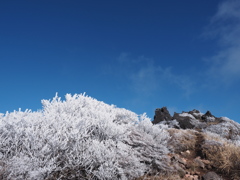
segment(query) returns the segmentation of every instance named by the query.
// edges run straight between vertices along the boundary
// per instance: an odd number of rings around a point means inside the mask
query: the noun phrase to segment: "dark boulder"
[[[195,126],[192,121],[192,118],[189,116],[181,116],[181,114],[179,113],[174,113],[173,119],[177,120],[179,122],[180,128],[185,129],[193,129]]]
[[[210,120],[208,119],[212,119],[210,118],[215,119],[215,116],[212,115],[210,111],[207,111],[201,118],[202,120],[206,122]]]
[[[155,110],[155,114],[154,119],[152,122],[154,124],[160,123],[162,121],[167,121],[172,120],[172,117],[166,107],[162,107],[164,108],[158,108]]]

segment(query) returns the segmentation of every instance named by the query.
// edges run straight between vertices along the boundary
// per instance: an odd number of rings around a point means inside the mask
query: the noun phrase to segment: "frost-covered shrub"
[[[159,124],[167,125],[169,128],[175,128],[180,129],[180,126],[178,121],[174,119],[174,120],[169,121],[165,121],[165,120],[160,122]]]
[[[211,125],[207,127],[204,131],[206,132],[210,132],[215,133],[221,136],[221,137],[229,139],[234,141],[238,139],[240,135],[240,124],[239,124],[236,122],[225,117],[221,117],[220,119],[221,121],[220,123]]]
[[[171,139],[169,141],[169,147],[172,152],[178,153],[183,152],[187,150],[193,150],[195,149],[196,141],[196,132],[198,131],[187,129],[188,130],[179,129],[169,128],[168,130],[171,136]]]
[[[240,147],[240,135],[235,138],[237,139],[232,142],[237,146]]]
[[[106,104],[83,94],[77,95],[66,94],[64,102],[57,95],[51,100],[42,100],[43,109],[37,112],[25,111],[17,111],[0,115],[0,171],[3,179],[64,179],[131,179],[140,176],[154,168],[160,170],[166,170],[168,161],[166,154],[168,153],[167,144],[169,136],[164,125],[153,126],[146,114],[140,116],[130,111]]]
[[[132,146],[132,150],[139,156],[140,162],[144,162],[144,164],[148,164],[151,166],[147,166],[145,171],[149,172],[149,174],[152,170],[155,171],[169,171],[169,172],[173,170],[169,165],[170,160],[168,156],[163,156],[169,152],[167,146],[170,136],[168,132],[167,133],[168,126],[160,124],[154,125],[152,123],[149,118],[148,119],[144,113],[140,118],[140,122],[132,129],[131,128],[131,133],[128,137],[128,140],[126,140],[126,143],[131,145]]]
[[[207,122],[214,122],[216,120],[215,117],[211,117],[207,116],[205,120]]]

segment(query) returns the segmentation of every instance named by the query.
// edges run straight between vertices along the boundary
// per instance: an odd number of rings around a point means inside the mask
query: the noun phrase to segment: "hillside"
[[[172,117],[166,108],[157,109],[153,123],[145,114],[138,115],[128,110],[101,102],[84,94],[74,95],[67,94],[64,101],[56,95],[52,100],[42,100],[43,107],[41,111],[34,112],[30,110],[9,112],[0,115],[0,179],[7,180],[29,179],[33,180],[78,179],[98,179],[102,180],[127,179],[199,179],[210,180],[212,175],[216,179],[240,179],[240,124],[224,117],[219,118],[214,116],[209,112],[203,114],[196,110],[188,112],[176,113]]]
[[[169,126],[168,131],[171,136],[168,146],[171,152],[169,155],[172,161],[178,170],[178,174],[167,177],[170,179],[198,179],[209,180],[214,179],[228,180],[233,179],[237,180],[240,179],[240,124],[236,123],[236,122],[225,117],[216,117],[212,115],[210,111],[208,111],[204,114],[197,110],[193,110],[188,112],[174,113],[173,117],[170,115],[166,107],[160,109],[156,109],[153,124],[164,124]]]

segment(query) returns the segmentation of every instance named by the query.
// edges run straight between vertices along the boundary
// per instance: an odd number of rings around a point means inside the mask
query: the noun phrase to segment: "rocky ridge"
[[[156,124],[164,124],[169,126],[169,131],[171,138],[168,145],[172,152],[168,155],[171,160],[171,166],[175,168],[176,171],[170,175],[162,176],[146,176],[141,179],[167,179],[171,180],[175,179],[188,180],[240,180],[240,124],[225,117],[215,117],[209,110],[204,114],[197,110],[193,110],[188,112],[175,113],[172,117],[166,107],[156,109],[154,119],[151,123]]]

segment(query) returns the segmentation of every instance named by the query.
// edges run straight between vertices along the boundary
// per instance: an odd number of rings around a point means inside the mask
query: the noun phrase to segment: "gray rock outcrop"
[[[152,122],[154,124],[155,124],[159,123],[163,121],[167,121],[172,120],[172,117],[169,112],[167,108],[165,107],[161,107],[163,108],[158,108],[155,110],[155,114],[154,119]]]
[[[179,113],[174,113],[173,119],[177,120],[179,124],[182,129],[192,129],[196,126],[195,125],[192,121],[194,119],[196,119],[190,115],[191,114],[187,115]]]

